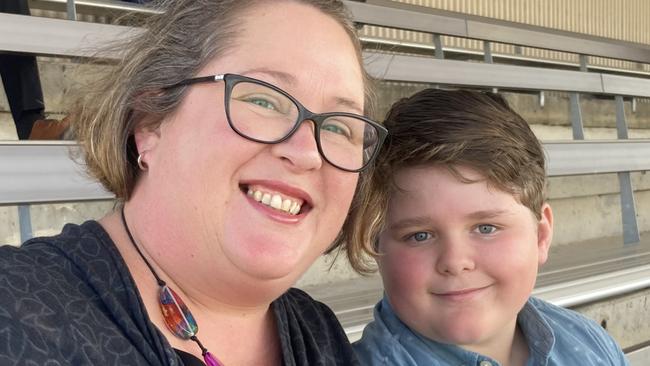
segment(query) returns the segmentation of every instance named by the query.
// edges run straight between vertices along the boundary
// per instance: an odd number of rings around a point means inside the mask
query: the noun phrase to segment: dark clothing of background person
[[[35,56],[0,53],[0,73],[19,139],[27,139],[31,133],[34,122],[44,118],[44,108],[43,95]],[[27,0],[0,0],[0,12],[24,15],[30,15]]]

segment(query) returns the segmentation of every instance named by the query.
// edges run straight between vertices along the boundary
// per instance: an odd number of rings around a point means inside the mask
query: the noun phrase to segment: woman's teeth
[[[288,198],[284,200],[279,194],[272,194],[256,190],[248,189],[247,195],[251,197],[256,201],[273,208],[282,211],[286,212],[292,215],[297,215],[300,211],[302,204],[292,200]]]

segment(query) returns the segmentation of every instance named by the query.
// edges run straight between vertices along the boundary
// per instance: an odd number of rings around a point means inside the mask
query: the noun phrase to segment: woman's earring
[[[146,171],[148,170],[148,166],[142,161],[143,153],[140,153],[137,158],[137,164],[141,171]]]

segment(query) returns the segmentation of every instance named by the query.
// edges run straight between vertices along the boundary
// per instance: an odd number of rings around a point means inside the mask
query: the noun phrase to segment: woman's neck
[[[148,253],[146,248],[139,248],[161,279],[183,300],[194,317],[199,329],[197,336],[206,348],[225,365],[256,364],[278,364],[273,360],[281,360],[281,353],[275,317],[269,302],[261,302],[252,307],[250,303],[241,306],[228,302],[221,301],[213,294],[201,293],[200,287],[193,284],[187,285],[177,281],[162,270]],[[123,227],[119,211],[100,219],[100,223],[110,235],[126,263],[140,293],[150,319],[162,333],[173,347],[194,355],[201,359],[201,351],[196,343],[176,337],[166,326],[159,305],[159,287],[152,273],[136,250]],[[133,233],[137,245],[137,234]]]

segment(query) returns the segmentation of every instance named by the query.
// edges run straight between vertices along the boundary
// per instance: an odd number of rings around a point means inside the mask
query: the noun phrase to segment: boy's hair
[[[544,152],[540,143],[525,120],[509,107],[505,99],[497,94],[463,90],[426,89],[395,103],[388,113],[384,123],[390,133],[379,155],[374,169],[361,184],[364,199],[362,203],[351,210],[350,225],[344,227],[343,238],[351,246],[373,256],[378,255],[374,247],[379,234],[383,228],[389,198],[396,188],[394,177],[399,170],[410,167],[438,165],[448,168],[460,181],[468,183],[473,182],[461,175],[456,167],[468,167],[481,174],[490,186],[511,194],[522,204],[529,208],[537,219],[541,219],[541,209],[545,199],[545,188],[546,178]],[[356,262],[365,264],[354,268],[361,274],[373,271],[370,260],[362,261],[355,257]]]

